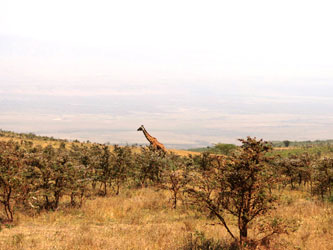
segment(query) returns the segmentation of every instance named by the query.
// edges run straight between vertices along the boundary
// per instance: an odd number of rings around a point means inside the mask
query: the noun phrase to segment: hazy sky
[[[219,142],[235,142],[239,138],[249,135],[271,140],[333,139],[333,14],[333,2],[320,0],[240,1],[188,1],[176,0],[160,1],[62,0],[55,1],[41,0],[1,0],[0,5],[0,129],[28,132],[64,138],[116,143],[145,143],[145,137],[135,130],[142,124],[155,136],[169,147],[183,148],[208,145]]]

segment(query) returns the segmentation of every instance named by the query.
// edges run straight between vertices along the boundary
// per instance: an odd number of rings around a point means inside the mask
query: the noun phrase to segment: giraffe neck
[[[153,143],[153,137],[147,132],[145,128],[143,128],[143,132],[147,140],[151,143]]]

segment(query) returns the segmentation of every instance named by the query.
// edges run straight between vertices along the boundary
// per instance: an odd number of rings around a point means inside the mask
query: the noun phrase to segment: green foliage
[[[143,186],[151,184],[158,184],[162,182],[161,176],[162,170],[165,168],[166,162],[161,156],[162,152],[156,150],[152,150],[149,148],[141,147],[141,153],[135,155],[134,177],[137,184]]]
[[[116,145],[115,144],[113,153],[114,155],[114,160],[112,164],[111,175],[111,182],[113,185],[115,190],[115,194],[118,195],[119,193],[120,187],[122,183],[126,182],[127,178],[128,178],[130,173],[130,169],[132,169],[134,165],[134,161],[131,148],[128,146],[122,147],[118,147],[120,146]]]
[[[195,156],[193,157],[194,165],[196,169],[194,170],[199,171],[206,171],[210,169],[214,166],[214,158],[209,152],[205,152],[198,156]]]
[[[69,172],[69,178],[70,176],[68,193],[70,193],[71,199],[71,205],[74,206],[77,204],[80,206],[82,206],[84,195],[88,190],[88,185],[93,180],[94,174],[93,170],[91,167],[91,159],[89,155],[90,152],[88,147],[82,144],[80,146],[73,143],[69,153],[72,161],[72,165],[70,167]],[[76,201],[76,198],[78,198],[79,202]]]
[[[177,208],[177,202],[189,181],[190,181],[190,171],[193,164],[192,160],[185,157],[178,156],[172,153],[165,155],[166,167],[162,171],[162,180],[161,184],[162,188],[169,190],[172,194],[172,198],[173,208]]]
[[[107,193],[107,185],[110,181],[112,173],[112,163],[114,156],[110,151],[108,146],[104,145],[100,147],[98,146],[94,146],[95,153],[97,154],[95,158],[96,159],[95,166],[96,166],[97,180],[103,184],[103,195],[105,196]]]
[[[238,148],[237,147],[237,146],[233,144],[228,144],[218,143],[217,145],[216,143],[214,147],[213,147],[211,152],[213,153],[220,154],[229,155]]]
[[[60,199],[68,190],[72,190],[73,173],[74,173],[73,164],[70,158],[69,152],[63,145],[57,149],[50,145],[44,148],[35,148],[33,151],[34,154],[29,163],[30,167],[27,168],[26,176],[30,176],[30,196],[33,198],[30,202],[31,206],[41,209],[57,209],[59,204]]]

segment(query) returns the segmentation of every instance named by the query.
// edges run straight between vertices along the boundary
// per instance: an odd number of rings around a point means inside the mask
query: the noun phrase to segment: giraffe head
[[[136,130],[139,131],[143,131],[144,130],[144,126],[142,125]]]

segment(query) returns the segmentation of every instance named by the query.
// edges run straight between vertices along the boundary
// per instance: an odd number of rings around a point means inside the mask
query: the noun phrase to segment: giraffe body
[[[150,146],[154,149],[159,150],[163,150],[161,151],[166,152],[166,150],[165,146],[161,143],[154,137],[150,135],[144,127],[142,124],[137,130],[138,131],[142,131],[144,134],[146,138],[150,143]]]

